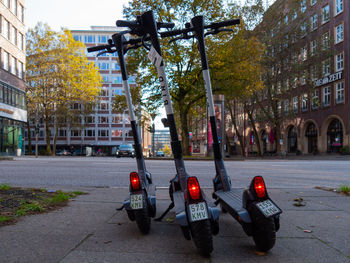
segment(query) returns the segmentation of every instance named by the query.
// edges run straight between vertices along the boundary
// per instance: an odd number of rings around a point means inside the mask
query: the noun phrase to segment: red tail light
[[[196,200],[200,199],[201,194],[200,193],[200,187],[198,181],[196,177],[189,177],[187,181],[189,194],[190,194],[191,199]]]
[[[254,188],[258,198],[262,198],[266,196],[266,188],[263,178],[260,176],[256,176],[254,179]]]
[[[138,172],[131,172],[130,175],[130,180],[131,188],[136,191],[136,190],[140,190],[140,184],[139,177],[137,173]]]

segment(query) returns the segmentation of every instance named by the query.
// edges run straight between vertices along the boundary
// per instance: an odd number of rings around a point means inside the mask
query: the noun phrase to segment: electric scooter
[[[218,225],[219,209],[210,205],[195,176],[189,176],[186,171],[183,158],[181,144],[179,140],[175,122],[174,114],[164,67],[161,49],[158,37],[157,25],[154,18],[152,11],[148,11],[137,17],[137,21],[127,21],[117,20],[117,26],[130,28],[130,33],[143,38],[143,40],[150,39],[151,46],[146,45],[144,40],[143,45],[149,52],[148,56],[153,64],[156,66],[162,93],[163,100],[167,116],[163,121],[164,125],[169,127],[171,139],[171,145],[177,174],[170,182],[169,192],[172,203],[167,210],[159,219],[163,218],[168,211],[174,207],[176,216],[175,220],[180,226],[184,235],[187,240],[193,239],[195,244],[201,255],[205,256],[209,256],[213,249],[212,235],[218,234]]]
[[[128,41],[123,36],[129,32],[129,30],[114,34],[108,41],[110,45],[105,45],[88,48],[88,52],[104,50],[97,55],[117,52],[121,70],[125,95],[127,103],[129,116],[131,121],[131,126],[133,135],[134,145],[138,171],[134,171],[130,173],[130,178],[129,195],[125,200],[123,206],[117,210],[125,209],[127,213],[128,217],[131,221],[136,221],[138,227],[143,234],[149,233],[151,224],[151,218],[155,217],[156,211],[156,204],[155,185],[153,184],[151,174],[147,171],[142,151],[138,129],[138,127],[131,96],[124,56],[131,49],[135,49],[141,46],[141,39],[132,39]]]
[[[283,212],[271,199],[268,194],[263,178],[260,176],[255,176],[251,182],[249,188],[243,191],[240,189],[231,188],[231,181],[226,171],[221,151],[220,143],[218,135],[211,84],[209,69],[205,47],[204,37],[208,35],[214,35],[224,31],[234,31],[225,27],[239,24],[240,20],[236,19],[204,25],[203,15],[192,18],[190,23],[186,23],[185,29],[165,32],[161,32],[161,37],[165,37],[178,36],[170,41],[175,41],[181,39],[197,39],[200,54],[209,115],[213,141],[213,146],[216,175],[213,180],[214,188],[213,198],[216,200],[215,204],[220,204],[222,211],[230,213],[242,226],[246,234],[254,239],[257,249],[264,252],[269,250],[274,246],[276,238],[276,233],[279,229],[279,215]]]

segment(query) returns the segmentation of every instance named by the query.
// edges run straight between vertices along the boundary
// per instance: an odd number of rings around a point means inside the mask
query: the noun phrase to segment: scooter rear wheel
[[[134,213],[136,222],[138,227],[143,234],[148,234],[150,230],[151,224],[151,219],[149,215],[147,203],[144,199],[143,208],[144,209],[135,210]]]
[[[276,240],[276,233],[275,222],[273,217],[267,218],[263,215],[255,205],[251,204],[248,210],[252,220],[253,228],[253,239],[255,243],[257,248],[259,251],[266,252],[272,248],[275,244]]]
[[[200,220],[202,221],[192,222],[190,224],[191,234],[195,244],[197,248],[202,256],[209,257],[211,253],[213,250],[213,243],[212,236],[211,225],[209,220]]]

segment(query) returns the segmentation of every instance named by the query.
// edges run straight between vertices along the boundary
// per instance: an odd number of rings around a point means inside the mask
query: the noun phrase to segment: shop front
[[[19,121],[11,120],[6,118],[0,117],[0,155],[21,155],[21,154],[24,150],[23,136],[24,132],[24,123]]]

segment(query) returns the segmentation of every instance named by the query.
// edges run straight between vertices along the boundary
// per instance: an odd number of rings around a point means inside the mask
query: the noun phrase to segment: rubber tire
[[[150,230],[151,224],[151,218],[148,211],[149,209],[147,205],[147,203],[144,199],[143,209],[135,210],[134,209],[135,218],[137,225],[142,234],[148,234]]]
[[[199,252],[202,256],[209,257],[211,253],[213,250],[213,243],[211,226],[210,221],[208,218],[207,220],[203,220],[195,222],[191,222],[190,225],[191,232],[192,238],[194,241],[195,245],[199,251]]]
[[[274,218],[273,217],[267,218],[265,217],[255,205],[251,204],[248,209],[248,211],[251,217],[252,221],[253,227],[252,226],[253,234],[252,232],[253,239],[258,250],[262,252],[266,252],[271,249],[275,245],[276,239],[276,234]]]

